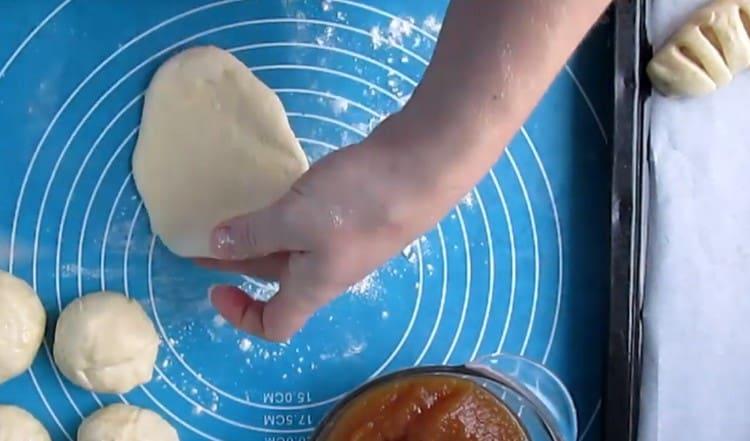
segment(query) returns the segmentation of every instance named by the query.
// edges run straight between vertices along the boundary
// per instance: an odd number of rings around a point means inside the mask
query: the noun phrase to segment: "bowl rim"
[[[398,370],[375,378],[361,385],[350,392],[332,408],[328,412],[315,429],[310,437],[310,441],[325,441],[322,437],[334,422],[341,412],[356,399],[366,392],[379,386],[402,378],[423,375],[433,375],[438,374],[469,377],[495,383],[508,388],[519,395],[533,406],[533,410],[541,421],[546,432],[552,441],[564,441],[563,437],[555,427],[551,416],[544,405],[529,389],[505,376],[494,372],[490,373],[468,365],[424,365]],[[526,429],[521,423],[521,428],[525,431],[527,440],[532,441]],[[508,406],[501,400],[502,405]]]

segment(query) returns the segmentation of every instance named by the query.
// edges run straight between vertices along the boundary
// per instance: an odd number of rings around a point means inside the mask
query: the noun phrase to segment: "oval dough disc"
[[[147,91],[139,137],[133,157],[134,178],[149,215],[152,230],[174,254],[189,257],[211,257],[210,234],[221,221],[266,207],[281,197],[308,168],[308,162],[290,127],[281,102],[274,92],[257,79],[245,65],[226,51],[213,47],[198,47],[181,52],[163,64],[156,73]]]

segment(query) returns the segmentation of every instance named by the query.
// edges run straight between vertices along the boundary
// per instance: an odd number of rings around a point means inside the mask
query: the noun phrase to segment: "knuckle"
[[[259,247],[259,239],[258,230],[255,222],[248,218],[244,225],[244,230],[245,246],[250,250],[257,250]]]

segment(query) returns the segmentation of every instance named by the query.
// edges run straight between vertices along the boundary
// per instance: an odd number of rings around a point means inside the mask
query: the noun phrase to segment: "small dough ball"
[[[0,405],[0,441],[50,441],[51,438],[46,430],[36,418],[26,411],[17,407],[13,406]]]
[[[30,367],[41,344],[45,329],[46,313],[37,295],[27,283],[5,272],[0,271],[0,384],[22,373]]]
[[[274,92],[255,77],[249,68],[228,52],[214,47],[197,47],[181,52],[163,64],[156,73],[147,91],[138,141],[133,156],[133,172],[135,181],[148,213],[152,230],[173,253],[185,257],[211,257],[210,240],[212,231],[221,221],[266,207],[279,199],[308,168],[307,159],[291,129],[281,102]]]
[[[175,429],[159,415],[149,410],[123,404],[114,404],[97,411],[84,420],[78,431],[77,441],[180,441]]]
[[[159,339],[151,320],[137,302],[117,293],[107,292],[100,292],[87,295],[72,302],[62,312],[56,326],[54,350],[54,359],[61,372],[73,383],[88,390],[103,393],[126,393],[134,388],[151,380],[159,345]]]

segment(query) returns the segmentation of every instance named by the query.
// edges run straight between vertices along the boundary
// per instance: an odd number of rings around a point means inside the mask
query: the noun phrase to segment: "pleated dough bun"
[[[647,72],[655,88],[660,92],[668,96],[698,96],[708,94],[727,84],[738,74],[750,66],[750,0],[717,0],[695,13],[668,41],[655,55],[647,67]]]

